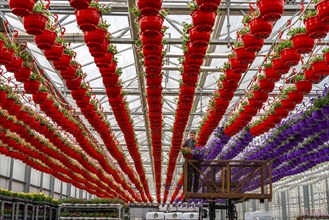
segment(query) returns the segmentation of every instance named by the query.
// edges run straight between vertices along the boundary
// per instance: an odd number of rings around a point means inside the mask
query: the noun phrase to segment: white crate
[[[188,213],[183,213],[183,220],[198,220],[199,218],[199,213],[195,212],[190,212]]]
[[[175,212],[173,213],[165,213],[165,220],[182,220],[183,216],[184,215],[180,212]]]
[[[146,220],[164,220],[165,218],[165,214],[162,212],[147,212],[146,215]]]

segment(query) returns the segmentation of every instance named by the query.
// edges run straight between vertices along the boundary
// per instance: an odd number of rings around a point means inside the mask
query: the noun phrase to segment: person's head
[[[191,130],[189,133],[189,137],[193,140],[197,139],[196,138],[196,131],[195,130]]]

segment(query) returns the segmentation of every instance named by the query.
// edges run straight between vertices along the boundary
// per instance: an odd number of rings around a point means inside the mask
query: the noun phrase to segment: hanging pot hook
[[[250,2],[249,5],[249,7],[252,12],[255,11],[255,8],[253,7],[255,3],[254,2]]]
[[[49,9],[50,4],[50,0],[45,0],[47,3],[45,7],[47,8],[45,9]]]
[[[14,36],[13,34],[15,41],[17,39],[18,35],[18,30],[13,30],[14,34]]]

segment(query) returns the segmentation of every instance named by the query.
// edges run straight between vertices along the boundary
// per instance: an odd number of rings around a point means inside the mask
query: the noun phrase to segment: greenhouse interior
[[[103,0],[0,0],[0,220],[80,220],[84,219],[105,220],[191,220],[316,219],[329,219],[329,46],[329,0]]]

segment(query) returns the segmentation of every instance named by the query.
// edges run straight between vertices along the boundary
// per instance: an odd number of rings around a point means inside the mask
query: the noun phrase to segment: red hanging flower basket
[[[70,64],[66,70],[61,70],[60,73],[61,77],[66,80],[68,79],[72,79],[76,77],[76,73],[78,69],[78,67],[74,65]]]
[[[323,23],[328,24],[329,24],[329,1],[327,0],[323,0],[319,2],[316,6],[316,8],[318,12],[318,14],[321,19]]]
[[[222,0],[198,0],[196,1],[198,6],[201,11],[208,12],[216,12],[218,8],[221,1]]]
[[[108,43],[108,41],[104,41],[102,45],[99,47],[95,47],[89,48],[89,50],[91,54],[91,56],[95,57],[94,58],[98,57],[96,58],[104,57],[108,50],[109,41]]]
[[[314,73],[312,68],[308,69],[307,68],[304,72],[305,79],[311,81],[313,83],[318,83],[321,79],[322,76],[320,75],[315,75],[315,73]]]
[[[35,36],[35,42],[38,48],[44,50],[48,50],[52,48],[54,46],[57,35],[56,32],[46,29],[39,35]]]
[[[279,79],[280,81],[281,75],[275,72],[273,67],[268,67],[264,69],[265,77],[266,75],[266,80],[273,82],[277,82]]]
[[[241,78],[241,74],[236,73],[231,69],[226,69],[225,72],[226,79],[229,80],[237,81],[238,82]]]
[[[146,88],[147,96],[160,96],[162,93],[162,87],[160,86],[158,87],[148,87]]]
[[[113,54],[108,52],[107,52],[104,57],[95,57],[95,63],[98,68],[105,68],[109,66],[112,61],[113,57]]]
[[[46,101],[48,96],[48,93],[44,92],[40,92],[40,91],[34,94],[32,94],[33,101],[37,104],[38,104],[42,103]]]
[[[145,60],[144,63],[145,67],[156,66],[162,66],[162,60],[160,59],[155,61]]]
[[[96,29],[96,28],[99,23],[101,16],[101,15],[98,9],[94,8],[87,8],[83,9],[75,10],[76,20],[80,28],[83,32],[88,31],[90,31]]]
[[[257,39],[251,34],[245,34],[241,37],[244,44],[245,49],[249,52],[259,52],[263,46],[264,44],[264,39]]]
[[[314,39],[311,38],[307,35],[309,34],[298,34],[291,38],[293,45],[294,48],[298,54],[305,54],[310,53],[313,49],[315,42],[314,44]]]
[[[323,54],[324,57],[328,65],[329,65],[329,52],[325,52],[327,53]]]
[[[301,58],[299,54],[292,48],[286,48],[280,52],[280,56],[284,66],[290,66],[288,67],[294,66],[298,64]]]
[[[15,72],[20,71],[23,65],[23,59],[19,57],[13,56],[13,58],[10,63],[6,64],[5,66],[8,72]]]
[[[83,80],[79,77],[78,77],[75,79],[66,80],[66,84],[68,88],[68,89],[72,90],[79,89],[82,81]]]
[[[275,73],[280,74],[285,74],[289,72],[290,68],[289,66],[285,66],[282,61],[281,58],[274,58],[272,61],[272,65],[275,72]]]
[[[199,73],[200,71],[201,66],[196,64],[191,64],[187,65],[184,61],[183,65],[184,71],[187,73]]]
[[[275,115],[277,115],[277,117],[284,118],[288,116],[289,112],[288,110],[282,107],[279,107],[275,108]]]
[[[287,99],[285,99],[281,101],[282,106],[280,106],[288,111],[290,111],[294,109],[295,107],[295,103],[294,103]]]
[[[37,93],[41,84],[41,83],[35,80],[30,80],[25,82],[24,83],[24,89],[26,93],[32,94]]]
[[[151,38],[157,37],[162,35],[161,31],[164,20],[161,15],[154,15],[152,16],[141,16],[139,20],[140,29],[144,36]]]
[[[103,82],[106,88],[107,87],[113,86],[117,84],[119,79],[119,75],[118,75],[114,73],[115,74],[107,75],[103,76]]]
[[[21,105],[17,104],[14,103],[14,104],[10,110],[8,110],[11,115],[17,115],[20,111],[22,107]]]
[[[147,86],[152,87],[157,87],[161,86],[162,80],[162,76],[158,76],[152,77],[146,76],[146,78]]]
[[[192,15],[193,24],[197,31],[202,32],[211,32],[214,25],[216,16],[216,13],[214,12],[205,12],[200,10],[196,10],[192,12],[191,17]]]
[[[316,76],[327,76],[329,73],[329,67],[326,62],[327,61],[317,61],[312,64],[311,65],[313,71]]]
[[[22,17],[27,15],[31,13],[35,3],[35,0],[26,0],[28,1],[22,0],[10,0],[9,2],[9,6],[13,14],[14,14],[18,16],[22,16]]]
[[[17,119],[26,123],[26,122],[28,118],[28,112],[24,111],[20,111],[19,114],[16,115],[16,117]]]
[[[69,0],[71,6],[76,9],[83,9],[88,8],[89,4],[90,4],[91,0]]]
[[[13,59],[14,55],[14,51],[12,49],[4,48],[0,51],[0,64],[6,65],[7,64]]]
[[[266,101],[268,98],[268,94],[267,92],[263,92],[263,91],[258,90],[253,92],[254,96],[254,99],[259,100],[262,102]]]
[[[62,70],[66,70],[69,66],[72,58],[71,56],[67,54],[63,54],[63,56],[58,60],[53,61],[53,66],[54,64],[55,69],[60,71]]]
[[[84,39],[88,47],[99,47],[104,43],[106,35],[107,32],[104,29],[100,28],[96,28],[96,29],[89,31],[85,31],[84,34]]]
[[[248,64],[244,64],[240,63],[238,59],[236,58],[231,58],[229,59],[231,66],[232,70],[236,73],[244,73],[248,68]]]
[[[248,52],[245,47],[241,47],[234,49],[234,50],[236,54],[237,58],[241,64],[249,64],[253,62],[255,58],[255,53],[253,52]]]
[[[265,92],[269,92],[273,91],[275,84],[274,82],[267,81],[266,79],[262,79],[260,80],[259,81],[259,86],[261,91]]]
[[[275,21],[281,18],[281,16],[284,10],[284,0],[274,0],[270,1],[266,0],[260,0],[256,2],[260,12],[260,14],[265,21]]]
[[[141,39],[143,46],[143,51],[144,49],[153,51],[154,50],[158,50],[161,46],[161,51],[163,46],[162,45],[163,35],[158,35],[154,37],[149,37],[143,33],[142,32]]]
[[[27,33],[31,35],[40,35],[45,30],[48,19],[45,15],[38,13],[33,13],[23,17],[23,22],[24,28],[25,28]]]
[[[194,46],[190,43],[187,44],[187,50],[188,48],[187,52],[188,56],[189,56],[193,59],[203,59],[205,55],[207,50],[207,46],[205,47],[192,47]]]
[[[288,100],[289,100],[294,103],[301,103],[304,97],[303,98],[303,94],[296,91],[292,91],[288,93]]]
[[[273,25],[273,24],[267,21],[260,17],[256,17],[258,18],[254,18],[249,21],[250,31],[253,36],[257,39],[265,39],[269,37],[272,31]]]
[[[7,93],[4,91],[0,90],[0,104],[3,104],[7,98]]]
[[[297,92],[304,94],[309,94],[312,89],[312,82],[308,80],[300,80],[302,81],[297,81],[299,82],[295,83]]]
[[[112,97],[116,97],[120,95],[121,94],[121,90],[122,90],[121,86],[116,86],[112,87],[108,87],[106,88],[106,92],[109,98]]]
[[[238,85],[238,82],[237,81],[229,80],[226,79],[222,81],[223,89],[230,90],[231,90],[235,91]]]
[[[211,32],[200,32],[194,27],[189,30],[190,43],[191,43],[193,47],[198,47],[196,48],[203,47],[207,47],[209,43],[210,39]]]
[[[31,69],[29,67],[25,66],[23,66],[18,72],[14,72],[14,75],[17,81],[22,82],[28,81],[30,77],[31,71]]]
[[[328,29],[328,27],[322,22],[320,17],[318,16],[313,16],[304,20],[304,22],[306,29],[307,34],[312,38],[316,39],[320,39],[326,37]]]
[[[188,66],[190,65],[201,66],[203,62],[203,58],[199,59],[194,59],[188,55],[185,55],[185,59],[184,64],[188,65]]]
[[[219,92],[221,99],[226,100],[231,100],[234,94],[234,92],[229,90],[223,89],[219,89]]]
[[[11,109],[13,106],[15,102],[15,100],[11,98],[7,98],[4,102],[2,106],[2,108],[6,109],[7,110]]]
[[[162,0],[151,0],[153,1],[145,0],[138,0],[137,3],[138,7],[141,12],[141,15],[150,16],[155,15],[159,14],[158,13],[161,8],[162,4]]]
[[[78,88],[80,89],[72,90],[71,96],[72,94],[72,97],[76,100],[81,100],[85,97],[87,90],[86,88]]]
[[[186,72],[182,73],[182,79],[185,84],[194,85],[196,83],[197,83],[198,78],[198,74],[196,73],[184,73]]]
[[[44,53],[46,57],[49,61],[55,61],[59,60],[63,56],[64,48],[62,44],[57,43],[56,42],[52,48],[48,50],[44,50]]]

